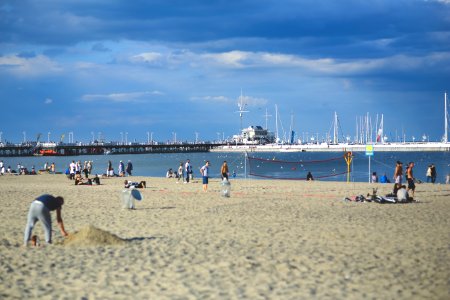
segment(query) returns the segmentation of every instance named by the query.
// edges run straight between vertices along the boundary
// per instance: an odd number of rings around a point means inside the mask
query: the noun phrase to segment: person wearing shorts
[[[414,198],[415,186],[415,182],[414,184],[415,179],[413,175],[413,172],[414,162],[410,162],[407,169],[406,173],[408,185],[407,191],[409,195],[413,198]]]
[[[59,196],[57,197],[48,194],[44,194],[36,198],[31,204],[29,209],[27,223],[25,228],[24,237],[24,246],[28,246],[28,241],[33,240],[34,244],[37,238],[31,237],[32,233],[35,223],[39,220],[43,225],[45,233],[45,240],[47,244],[51,244],[52,240],[52,235],[51,218],[50,211],[56,211],[56,215],[57,223],[61,233],[65,238],[68,234],[65,230],[61,214],[62,205],[64,204],[64,198]]]
[[[397,188],[397,186],[401,186],[402,185],[403,171],[403,166],[402,162],[398,161],[397,160],[393,177],[394,181],[394,195]]]
[[[208,185],[208,181],[209,165],[209,161],[206,161],[205,165],[200,169],[200,171],[202,175],[203,191],[206,192],[207,192]]]

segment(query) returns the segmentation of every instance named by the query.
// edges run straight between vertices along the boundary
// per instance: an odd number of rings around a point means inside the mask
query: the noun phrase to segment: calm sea
[[[228,153],[213,152],[207,153],[145,154],[121,155],[110,155],[47,157],[0,157],[6,167],[10,165],[12,169],[16,169],[19,163],[30,170],[34,166],[36,170],[42,169],[45,163],[56,163],[56,170],[63,173],[72,160],[83,162],[89,160],[93,161],[93,173],[102,174],[106,172],[108,161],[112,162],[114,169],[117,170],[120,159],[126,164],[129,159],[133,164],[133,175],[141,176],[164,177],[169,168],[176,170],[181,162],[190,159],[196,177],[200,176],[199,169],[207,159],[211,162],[210,173],[212,177],[220,177],[220,168],[224,159],[228,162],[230,173],[235,172],[237,178],[288,178],[304,178],[309,170],[316,178],[323,177],[322,180],[346,181],[347,175],[328,176],[341,173],[346,171],[347,166],[342,153],[299,152],[295,153],[248,153],[249,156],[258,158],[269,159],[275,162],[269,165],[252,160],[251,165],[245,158],[245,153]],[[450,152],[377,152],[370,158],[370,172],[376,172],[380,176],[385,173],[390,180],[393,174],[396,161],[399,160],[403,162],[405,167],[408,162],[415,161],[414,173],[416,178],[426,181],[426,171],[429,164],[435,164],[437,171],[437,182],[444,183],[446,175],[450,173]],[[352,162],[351,180],[357,182],[367,182],[369,178],[369,158],[363,153],[355,152]],[[265,177],[250,176],[250,173],[254,173]],[[292,163],[286,165],[280,161],[288,161]],[[327,161],[334,158],[340,158],[335,160]]]

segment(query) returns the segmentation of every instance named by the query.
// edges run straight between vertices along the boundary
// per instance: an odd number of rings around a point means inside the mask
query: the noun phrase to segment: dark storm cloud
[[[336,1],[199,1],[133,1],[131,6],[129,1],[43,1],[11,1],[8,5],[9,9],[1,11],[2,25],[5,33],[0,36],[1,41],[54,45],[74,44],[89,41],[126,39],[148,41],[156,40],[171,43],[196,43],[232,39],[258,39],[267,41],[260,46],[269,45],[275,51],[293,53],[301,52],[312,56],[337,55],[347,57],[352,53],[375,56],[379,53],[391,53],[395,51],[410,52],[420,51],[427,42],[426,52],[431,45],[437,51],[448,50],[448,43],[439,43],[428,34],[450,30],[448,15],[449,6],[435,1],[404,0],[394,1],[356,1],[352,0]],[[246,43],[253,51],[258,50],[258,43]],[[287,51],[283,46],[288,39],[290,46]],[[227,45],[230,49],[237,46],[233,43]],[[392,41],[383,45],[383,41]]]

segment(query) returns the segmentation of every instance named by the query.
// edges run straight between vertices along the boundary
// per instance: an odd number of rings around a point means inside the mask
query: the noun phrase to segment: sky
[[[148,0],[64,0],[0,0],[0,66],[1,140],[10,142],[35,141],[40,134],[40,141],[88,142],[94,139],[123,142],[170,141],[215,141],[239,133],[241,125],[238,103],[243,102],[242,126],[260,125],[274,131],[278,127],[280,137],[291,128],[295,130],[298,138],[324,137],[331,132],[334,112],[339,116],[340,136],[354,138],[362,118],[369,114],[373,127],[383,114],[385,134],[389,141],[420,139],[440,140],[444,133],[444,92],[450,89],[450,0],[376,0],[368,1],[346,0],[211,0]]]

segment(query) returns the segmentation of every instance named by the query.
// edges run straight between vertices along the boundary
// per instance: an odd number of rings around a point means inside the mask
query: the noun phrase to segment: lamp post
[[[199,134],[198,132],[195,132],[195,144],[198,144],[198,140]]]
[[[150,139],[152,145],[153,143],[153,132],[150,132]]]
[[[123,145],[124,140],[123,137],[123,132],[120,132],[121,138],[121,144]]]
[[[26,140],[26,132],[25,131],[21,132],[23,133],[23,141],[25,144]]]
[[[91,132],[92,138],[92,145],[95,141],[95,136],[93,131]]]
[[[51,132],[48,132],[48,143],[50,143],[50,136]]]
[[[128,132],[125,132],[125,144],[128,144],[127,139]]]
[[[177,143],[176,142],[176,132],[172,132],[173,138],[173,144]]]

